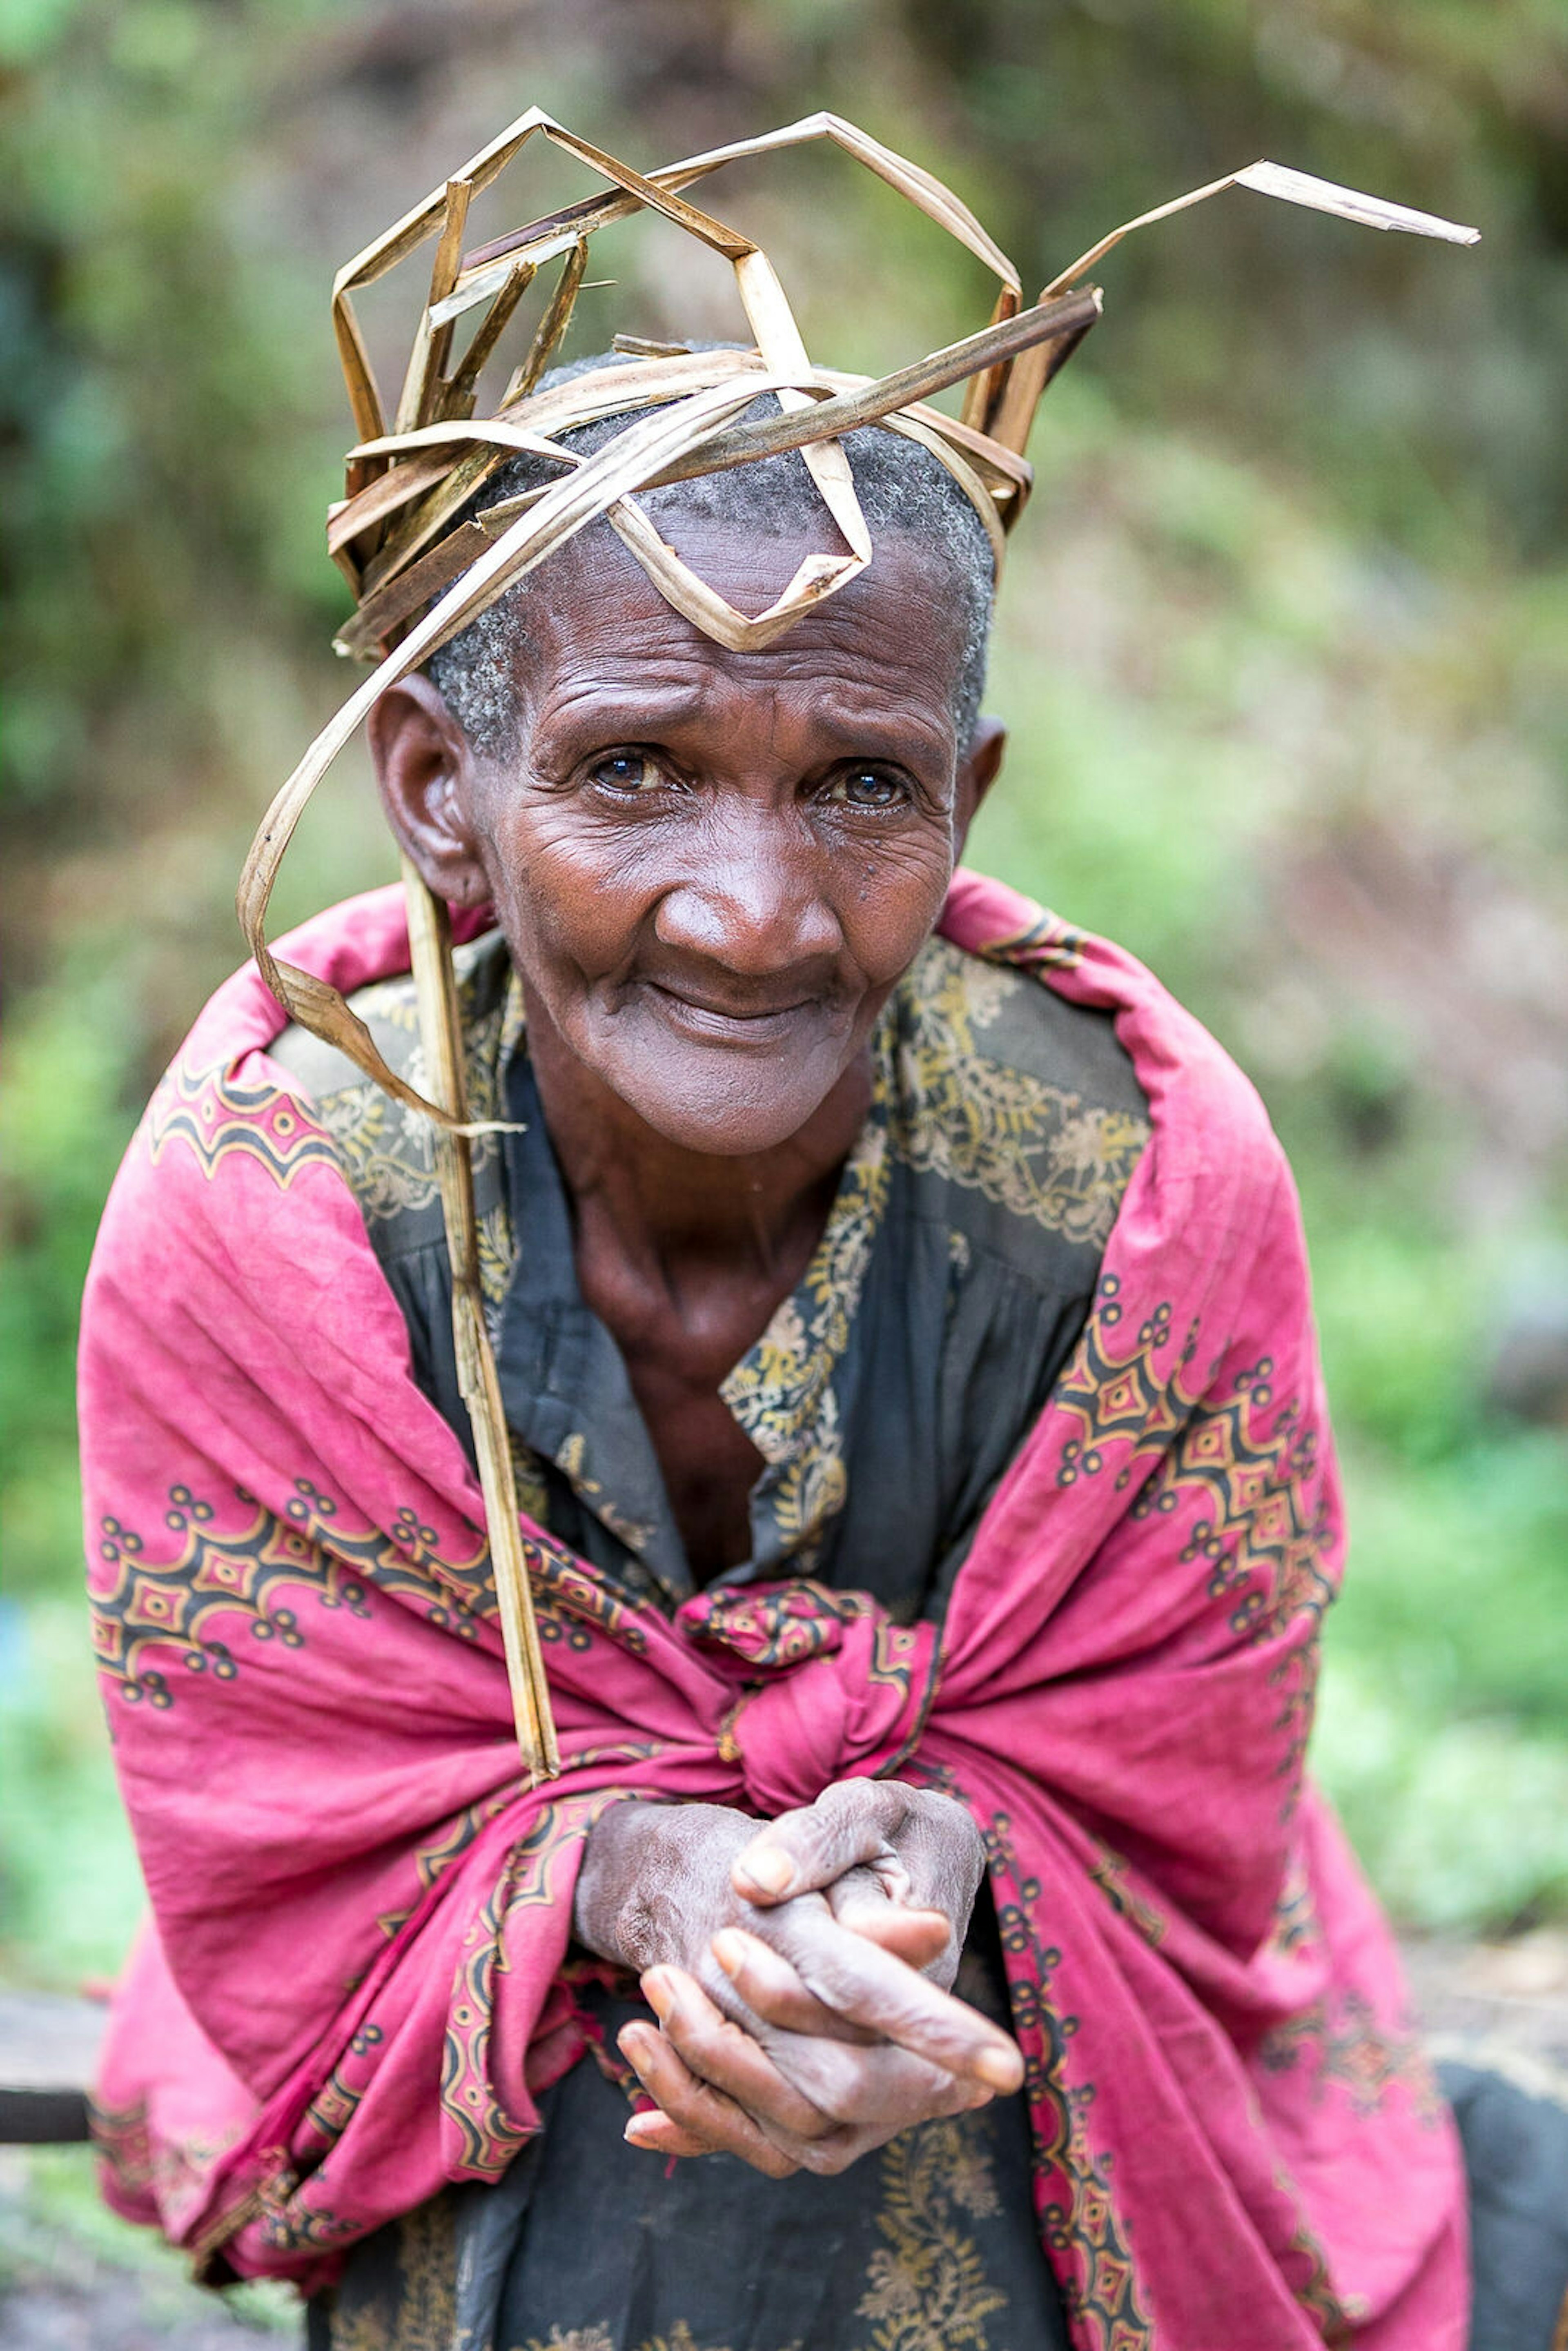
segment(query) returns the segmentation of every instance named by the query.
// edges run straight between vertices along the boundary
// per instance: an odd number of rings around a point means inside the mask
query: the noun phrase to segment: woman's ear
[[[956,799],[956,849],[961,854],[972,820],[999,772],[1007,746],[1007,731],[999,721],[982,716],[977,721],[967,753],[958,767]]]
[[[447,903],[464,907],[484,902],[490,894],[473,821],[473,757],[467,740],[432,680],[416,674],[388,691],[371,711],[367,731],[381,798],[392,833],[430,889]]]

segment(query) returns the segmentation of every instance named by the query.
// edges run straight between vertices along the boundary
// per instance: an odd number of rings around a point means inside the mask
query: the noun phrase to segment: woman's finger
[[[769,2027],[792,2033],[840,2039],[857,2044],[866,2044],[874,2037],[827,2008],[806,1989],[790,1962],[761,1939],[741,1928],[725,1928],[713,1937],[709,1950],[750,2014]]]
[[[734,1859],[731,1884],[741,1897],[764,1906],[828,1887],[853,1867],[874,1867],[894,1896],[907,1891],[906,1876],[892,1841],[907,1811],[908,1792],[896,1782],[860,1778],[833,1783],[810,1805],[789,1812],[765,1825]]]
[[[948,2072],[996,2092],[1009,2094],[1022,2084],[1023,2060],[1015,2043],[998,2026],[863,1934],[841,1926],[821,1904],[798,1903],[768,1918],[767,1940],[790,1961],[807,1991],[837,2015]]]
[[[987,2101],[989,2091],[883,2041],[852,2047],[841,2039],[759,2027],[761,2040],[727,2020],[692,1978],[671,1965],[648,1970],[643,1985],[660,2017],[664,2034],[693,2075],[733,2101],[778,2148],[798,2160],[810,2160],[809,2148],[843,2130],[892,2132]]]
[[[898,1852],[910,1881],[911,1906],[938,1907],[963,1925],[967,1923],[985,1867],[985,1844],[970,1813],[958,1800],[935,1789],[906,1790],[907,1807],[897,1834]]]
[[[840,1900],[837,1886],[826,1896],[834,1919],[917,1970],[923,1970],[946,1956],[954,1938],[953,1921],[941,1910],[913,1907],[882,1898],[868,1900],[862,1895]]]
[[[623,2135],[628,2144],[666,2156],[690,2158],[716,2151],[706,2142],[682,2129],[658,2108],[647,2108],[635,2111],[627,2122]]]
[[[862,2044],[876,2036],[829,2008],[806,1989],[791,1962],[760,1938],[738,1928],[723,1928],[709,1944],[713,1958],[751,2014],[777,2029]],[[940,1913],[906,1911],[884,1903],[875,1910],[840,1914],[840,1922],[915,1969],[924,1969],[946,1951],[949,1926]]]
[[[663,2113],[685,2138],[705,2152],[732,2152],[771,2178],[787,2178],[800,2167],[773,2143],[729,2097],[693,2074],[664,2033],[636,2021],[622,2029],[617,2045]],[[642,2129],[632,2135],[631,2143],[649,2145],[658,2151],[679,2152],[679,2148],[657,2148],[658,2134]]]
[[[660,2108],[647,2109],[630,2117],[624,2133],[629,2144],[665,2157],[693,2157],[706,2153],[733,2152],[773,2176],[784,2177],[802,2168],[827,2177],[841,2172],[862,2154],[881,2145],[900,2129],[932,2114],[956,2112],[974,2097],[946,2078],[946,2096],[929,2101],[851,2099],[857,2119],[833,2127],[809,2140],[770,2140],[779,2162],[776,2168],[752,2142],[732,2133],[724,2120],[710,2111],[700,2131],[676,2123]],[[625,2033],[647,2032],[650,2044],[642,2049],[638,2061],[647,2080],[661,2076],[660,2037],[648,2027],[628,2027]],[[622,2046],[630,2059],[636,2046],[634,2039],[623,2037]],[[870,2118],[873,2103],[888,2109],[886,2115]]]
[[[990,2092],[885,2042],[857,2047],[817,2037],[779,2034],[768,2036],[768,2053],[790,2083],[833,2127],[823,2134],[875,2132],[884,2137],[936,2117],[954,2115],[988,2103]]]
[[[643,1989],[660,2019],[663,2033],[691,2074],[730,2101],[765,2135],[800,2140],[821,2136],[830,2127],[829,2121],[785,2075],[756,2038],[724,2015],[686,1971],[668,1965],[653,1968],[643,1977]]]

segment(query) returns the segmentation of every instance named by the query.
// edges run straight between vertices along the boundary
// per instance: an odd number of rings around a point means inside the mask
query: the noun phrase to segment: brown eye
[[[826,797],[844,806],[880,812],[906,803],[909,796],[906,784],[897,771],[873,765],[856,765],[841,771],[830,785]]]
[[[638,749],[629,749],[604,756],[595,762],[590,771],[591,780],[612,790],[632,796],[652,789],[665,779],[664,770],[651,754]]]

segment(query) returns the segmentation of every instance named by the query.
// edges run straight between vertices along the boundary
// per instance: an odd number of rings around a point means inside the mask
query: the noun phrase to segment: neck
[[[667,1278],[684,1264],[721,1262],[769,1278],[799,1259],[803,1231],[820,1234],[843,1165],[864,1123],[873,1088],[870,1047],[862,1050],[802,1128],[780,1144],[758,1155],[722,1155],[694,1152],[665,1138],[592,1074],[565,1044],[543,1007],[525,983],[528,1050],[552,1145],[579,1222],[607,1220],[626,1254],[652,1259]]]

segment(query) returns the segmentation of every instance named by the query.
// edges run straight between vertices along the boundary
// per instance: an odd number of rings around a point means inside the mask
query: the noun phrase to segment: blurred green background
[[[1032,453],[1041,478],[1008,580],[990,703],[1016,730],[1010,770],[974,857],[1145,956],[1215,1029],[1260,1085],[1300,1171],[1355,1532],[1350,1588],[1331,1625],[1316,1759],[1385,1896],[1406,1926],[1501,1933],[1568,1913],[1568,1230],[1562,1212],[1568,1029],[1568,446],[1562,431],[1568,302],[1568,57],[1559,0],[574,0],[570,7],[508,0],[0,0],[0,492],[5,580],[0,916],[5,933],[0,1397],[5,1558],[0,1975],[60,1987],[117,1964],[139,1899],[86,1656],[72,1423],[73,1318],[98,1211],[142,1099],[206,992],[239,957],[231,885],[258,810],[350,680],[326,649],[345,602],[319,537],[349,434],[327,320],[330,269],[532,100],[644,164],[831,105],[950,178],[1038,285],[1116,220],[1262,154],[1481,225],[1475,251],[1380,236],[1238,193],[1140,236],[1103,266],[1107,316],[1043,407]],[[768,245],[825,364],[891,366],[979,321],[989,297],[977,268],[841,159],[819,153],[732,175],[714,200]],[[623,236],[575,339],[736,331],[727,272],[668,244]],[[280,912],[293,917],[392,871],[360,761],[342,762],[289,862]],[[514,175],[507,224],[592,183],[563,161]],[[396,296],[370,319],[394,350]]]

